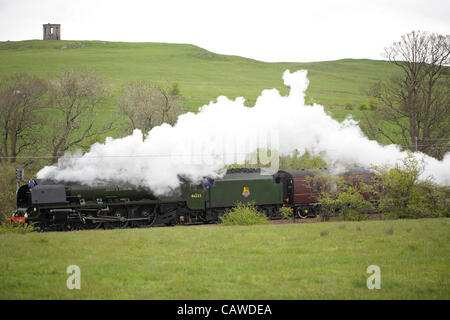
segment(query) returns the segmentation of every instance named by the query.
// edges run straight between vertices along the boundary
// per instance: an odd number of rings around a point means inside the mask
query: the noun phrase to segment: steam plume
[[[284,84],[290,87],[290,94],[282,97],[276,89],[264,90],[253,108],[245,107],[243,97],[233,101],[221,95],[216,101],[200,108],[197,114],[190,112],[179,116],[177,123],[173,126],[166,124],[153,128],[145,137],[139,130],[135,130],[132,135],[118,139],[107,138],[105,143],[97,143],[91,146],[90,151],[83,155],[79,152],[73,155],[67,154],[58,160],[57,164],[43,168],[38,174],[37,178],[93,184],[105,181],[112,181],[150,188],[157,194],[166,193],[179,185],[178,175],[183,175],[197,181],[206,176],[213,176],[225,165],[242,162],[248,158],[248,154],[259,148],[277,149],[280,154],[289,154],[296,149],[302,154],[307,150],[315,154],[320,154],[328,162],[337,165],[356,164],[367,167],[371,165],[394,165],[407,155],[396,145],[382,146],[377,142],[369,139],[363,134],[356,121],[348,119],[340,123],[327,114],[321,105],[306,106],[304,100],[306,90],[308,86],[307,71],[303,70],[292,73],[288,70],[283,73]],[[424,160],[425,168],[424,177],[432,175],[439,184],[450,184],[450,153],[446,154],[442,162],[421,153],[414,153],[415,157]]]

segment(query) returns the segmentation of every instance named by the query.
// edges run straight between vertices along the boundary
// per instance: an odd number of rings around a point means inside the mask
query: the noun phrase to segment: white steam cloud
[[[119,139],[107,138],[104,144],[98,143],[91,146],[90,151],[83,155],[79,152],[73,155],[67,154],[58,160],[57,164],[43,168],[38,172],[37,179],[47,179],[75,182],[95,185],[102,182],[111,181],[149,188],[157,194],[166,193],[179,185],[179,174],[198,181],[205,176],[216,176],[218,170],[229,164],[240,163],[247,159],[249,154],[259,148],[277,150],[281,154],[290,154],[296,149],[302,154],[307,150],[315,154],[320,154],[327,161],[336,165],[355,164],[362,166],[381,165],[393,166],[408,155],[395,145],[383,146],[376,142],[367,138],[354,120],[348,119],[340,123],[327,114],[321,105],[306,106],[304,100],[306,90],[308,86],[307,71],[303,70],[292,73],[288,70],[283,73],[284,84],[290,87],[290,94],[284,98],[276,89],[264,90],[253,108],[244,106],[244,98],[238,98],[233,101],[221,96],[214,102],[200,108],[198,114],[190,113],[179,116],[177,123],[173,127],[167,124],[155,127],[145,137],[139,130],[135,130],[132,135]],[[425,167],[424,178],[432,175],[438,184],[450,184],[450,153],[446,154],[442,162],[421,153],[415,153],[415,158],[424,160]],[[266,162],[276,171],[277,160],[272,155]]]

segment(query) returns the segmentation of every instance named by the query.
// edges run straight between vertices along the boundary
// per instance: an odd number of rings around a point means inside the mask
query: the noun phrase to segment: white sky
[[[42,23],[61,23],[61,36],[63,40],[95,40],[141,42],[189,43],[217,53],[237,55],[264,61],[295,61],[299,62],[331,60],[346,58],[385,59],[382,55],[383,49],[404,34],[414,30],[421,30],[450,35],[450,1],[446,0],[312,0],[308,1],[280,0],[135,0],[0,0],[0,41],[42,39]]]

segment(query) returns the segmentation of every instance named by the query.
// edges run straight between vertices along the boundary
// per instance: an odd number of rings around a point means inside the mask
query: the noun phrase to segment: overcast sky
[[[196,45],[216,53],[238,55],[264,61],[296,61],[301,62],[331,60],[346,58],[385,59],[382,55],[383,49],[404,34],[413,30],[421,30],[450,35],[450,0],[359,0],[313,0],[309,1],[279,0],[131,0],[0,0],[0,41],[12,40],[42,39],[42,23],[60,23],[62,40],[93,40],[147,42],[187,43]]]

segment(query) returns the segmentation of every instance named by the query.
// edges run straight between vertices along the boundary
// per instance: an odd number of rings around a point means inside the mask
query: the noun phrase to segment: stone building
[[[52,24],[48,23],[43,25],[43,40],[61,40],[61,29],[60,24]]]

